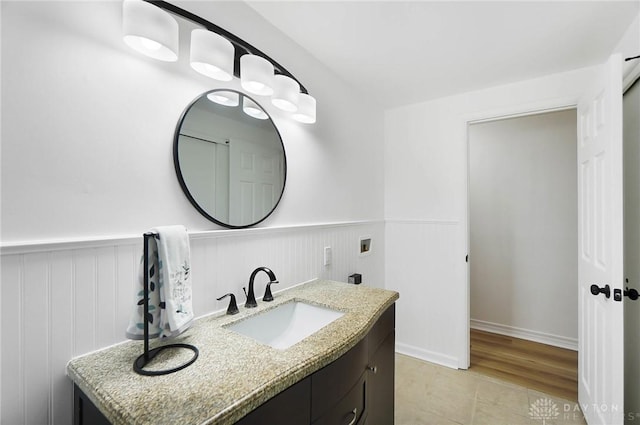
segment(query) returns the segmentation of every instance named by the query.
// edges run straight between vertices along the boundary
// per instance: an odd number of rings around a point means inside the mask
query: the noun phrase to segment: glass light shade
[[[135,50],[148,56],[160,60],[170,62],[176,61],[178,57],[178,34],[179,30],[177,21],[165,11],[147,2],[140,0],[123,0],[123,36],[125,43]]]
[[[280,109],[289,112],[295,112],[298,108],[297,104],[298,102],[300,91],[300,86],[298,82],[288,76],[282,75],[274,75],[274,92],[271,100],[273,105],[274,105]]]
[[[240,64],[241,84],[243,88],[249,92],[254,94],[267,96],[273,94],[274,67],[269,61],[259,56],[246,54],[240,57]]]
[[[243,95],[243,111],[248,115],[255,118],[259,119],[264,120],[268,119],[268,115],[264,111],[263,109],[250,99]]]
[[[191,67],[198,72],[211,78],[222,81],[230,81],[233,77],[234,55],[234,47],[230,41],[218,34],[204,29],[194,29],[191,34],[191,44],[190,57]]]
[[[292,116],[294,120],[304,123],[310,124],[316,122],[316,100],[311,95],[300,93],[298,101],[298,109]]]
[[[212,102],[226,106],[234,107],[239,105],[239,95],[237,92],[225,91],[215,91],[207,94],[207,98]]]

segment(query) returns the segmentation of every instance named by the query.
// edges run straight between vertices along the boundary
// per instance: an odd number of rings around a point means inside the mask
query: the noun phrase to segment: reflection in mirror
[[[267,113],[253,100],[244,94],[230,90],[213,90],[200,96],[187,107],[177,127],[174,145],[174,162],[178,178],[186,195],[199,212],[209,219],[223,226],[233,228],[244,228],[259,223],[273,212],[283,194],[286,178],[286,158],[280,134]]]

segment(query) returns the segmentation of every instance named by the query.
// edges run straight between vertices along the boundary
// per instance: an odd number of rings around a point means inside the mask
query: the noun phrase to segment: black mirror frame
[[[287,175],[287,157],[285,148],[281,134],[272,118],[259,102],[242,92],[232,89],[214,89],[203,93],[189,103],[182,113],[178,122],[174,135],[173,152],[174,166],[178,180],[184,194],[195,208],[200,213],[209,220],[221,226],[231,229],[245,229],[256,225],[260,223],[270,216],[275,210],[283,197],[286,185]],[[235,92],[250,99],[264,111],[273,125],[281,144],[283,150],[284,164],[284,176],[282,189],[280,194],[272,209],[266,215],[256,222],[244,225],[232,225],[221,221],[212,216],[199,205],[197,201],[190,192],[183,177],[178,156],[179,156],[178,147],[180,131],[186,115],[190,110],[192,106],[204,96],[217,91]]]

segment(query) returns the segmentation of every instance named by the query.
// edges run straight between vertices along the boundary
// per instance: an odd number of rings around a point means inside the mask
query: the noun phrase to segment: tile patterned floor
[[[395,425],[586,425],[585,421],[576,403],[550,396],[545,394],[470,371],[452,369],[423,361],[407,356],[396,354]]]

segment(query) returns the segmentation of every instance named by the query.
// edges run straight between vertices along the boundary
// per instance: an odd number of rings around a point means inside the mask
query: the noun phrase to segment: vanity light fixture
[[[258,119],[265,120],[269,118],[267,114],[263,111],[261,107],[259,106],[253,101],[246,96],[243,96],[243,111],[248,115],[254,118]]]
[[[239,95],[237,92],[227,91],[215,91],[207,94],[207,98],[212,102],[226,106],[234,107],[239,105]]]
[[[298,102],[298,108],[296,112],[292,115],[292,118],[299,122],[308,124],[312,124],[316,122],[316,99],[308,94],[300,94]]]
[[[243,89],[253,94],[264,96],[273,96],[271,100],[276,107],[288,112],[294,112],[293,118],[302,123],[316,123],[316,101],[291,73],[271,58],[250,44],[231,33],[203,18],[163,0],[123,0],[123,18],[124,40],[132,48],[148,56],[164,61],[176,61],[178,57],[178,23],[170,14],[178,16],[203,27],[192,31],[191,40],[190,62],[193,69],[209,77],[223,81],[230,81],[234,76],[239,78]],[[230,106],[238,106],[238,99],[216,99],[212,101]],[[261,119],[268,118],[259,106],[258,111],[265,115]]]
[[[245,54],[240,59],[241,84],[243,88],[251,93],[258,95],[268,96],[274,93],[273,85],[274,83],[274,69],[273,64],[266,59],[257,55]]]
[[[191,34],[191,44],[190,59],[191,67],[198,72],[211,78],[222,81],[232,81],[233,75],[234,47],[230,41],[216,33],[203,29],[194,29]]]
[[[123,39],[133,49],[148,56],[162,61],[173,62],[178,59],[178,35],[179,29],[177,21],[169,14],[147,2],[140,0],[123,0]]]
[[[271,97],[272,104],[282,110],[289,112],[294,112],[299,108],[297,107],[300,91],[300,86],[296,81],[284,75],[275,75],[274,80],[274,92],[272,98]]]

